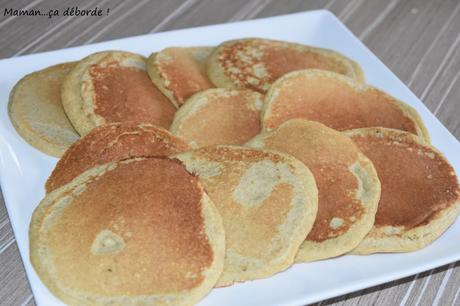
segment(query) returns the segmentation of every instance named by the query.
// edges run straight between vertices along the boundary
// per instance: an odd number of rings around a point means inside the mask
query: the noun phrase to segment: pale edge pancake
[[[278,95],[278,87],[282,87],[284,82],[288,82],[289,78],[296,77],[297,75],[308,74],[312,75],[325,76],[336,79],[341,82],[346,84],[358,92],[365,91],[369,89],[375,89],[389,96],[383,91],[373,86],[357,82],[350,78],[337,73],[316,69],[306,69],[289,73],[275,81],[267,93],[265,99],[264,107],[262,110],[262,130],[271,130],[266,127],[265,122],[269,120],[272,114],[272,107]],[[412,107],[405,103],[391,96],[390,96],[395,106],[397,106],[403,113],[407,117],[411,119],[414,123],[417,131],[417,135],[423,138],[428,142],[430,141],[429,133],[417,111]]]
[[[198,111],[202,108],[211,105],[213,100],[209,101],[208,96],[213,95],[230,95],[234,94],[237,95],[239,91],[222,88],[214,88],[199,92],[191,96],[175,113],[173,121],[169,130],[173,134],[180,137],[181,135],[180,131],[184,124],[186,120],[192,116]],[[263,96],[255,91],[250,92],[255,96],[252,102],[250,101],[251,107],[258,111],[261,111],[263,104]],[[192,141],[188,143],[192,148],[196,148],[199,146],[194,142]],[[244,89],[241,91],[250,91]]]
[[[321,242],[310,241],[305,239],[300,248],[296,258],[296,262],[307,262],[334,257],[344,254],[355,248],[370,231],[374,223],[380,197],[381,188],[377,173],[371,161],[365,156],[358,151],[358,158],[356,162],[349,167],[350,172],[356,177],[359,183],[359,187],[358,194],[360,194],[359,198],[365,210],[362,216],[349,228],[347,232],[335,238],[328,239]],[[270,137],[271,132],[265,132],[258,135],[248,142],[246,146],[257,148],[265,148],[264,140]],[[325,128],[330,129],[323,125]]]
[[[311,172],[302,162],[287,154],[279,152],[234,146],[215,146],[216,154],[223,149],[233,150],[236,154],[240,153],[241,161],[228,161],[227,168],[231,168],[233,163],[245,163],[245,167],[249,168],[256,163],[266,160],[271,161],[274,157],[280,163],[289,167],[290,172],[297,180],[292,182],[282,181],[284,184],[288,183],[293,186],[294,192],[287,218],[279,228],[279,233],[273,236],[271,245],[265,249],[275,250],[266,255],[261,254],[257,257],[248,256],[234,251],[232,246],[227,245],[226,256],[224,266],[224,271],[218,281],[216,286],[227,286],[237,282],[265,278],[286,269],[292,265],[300,245],[311,230],[317,213],[318,193],[315,181]],[[206,189],[206,184],[214,184],[207,179],[219,179],[214,175],[218,175],[215,170],[216,161],[200,156],[200,150],[177,154],[176,157],[183,161],[190,172],[203,176],[202,182]],[[258,190],[250,190],[250,194],[258,194]],[[300,203],[296,204],[295,198],[304,200]],[[251,244],[258,242],[245,241],[251,248]],[[256,155],[266,156],[261,158]]]
[[[59,82],[57,75],[60,75],[61,81],[68,72],[76,64],[72,62],[55,65],[47,68],[27,75],[20,80],[14,87],[11,92],[8,107],[9,116],[13,125],[19,134],[31,145],[35,148],[45,153],[59,158],[69,146],[80,137],[72,126],[65,114],[62,108],[59,92],[60,88],[57,89],[59,95],[53,96],[48,91],[50,84],[47,84],[48,81]],[[47,110],[43,108],[44,104],[54,105],[60,108],[58,112],[43,113]],[[34,87],[38,87],[39,92],[34,92]],[[36,113],[46,118],[37,118]],[[45,100],[47,99],[53,99],[53,101]]]
[[[241,87],[236,84],[227,76],[226,71],[220,64],[219,58],[221,50],[224,46],[240,41],[251,40],[255,38],[245,38],[247,39],[231,40],[225,42],[215,48],[209,57],[207,67],[208,78],[213,82],[216,87],[219,87],[235,89],[241,89]],[[303,45],[300,44],[282,41],[274,41],[277,43],[281,43],[292,48],[304,48],[309,51],[319,54],[327,56],[351,68],[350,77],[352,77],[359,82],[365,82],[364,72],[358,63],[345,56],[338,52],[328,49]]]
[[[450,225],[455,221],[460,212],[460,197],[456,202],[449,207],[438,212],[435,218],[426,225],[416,227],[405,231],[399,235],[389,236],[382,230],[374,227],[358,246],[349,253],[354,254],[365,255],[378,252],[408,252],[417,250],[426,246],[432,242],[445,232]],[[402,132],[398,130],[382,128],[366,128],[362,129],[356,129],[343,132],[350,137],[357,135],[373,135],[377,132],[384,137],[388,135],[405,133],[417,143],[432,150],[443,158],[448,163],[443,154],[423,139],[408,133]]]
[[[41,239],[41,234],[47,230],[43,228],[47,221],[55,217],[64,206],[71,205],[70,197],[76,197],[87,184],[117,167],[119,163],[127,163],[134,162],[143,158],[134,158],[119,162],[113,162],[93,168],[85,172],[66,185],[57,189],[45,197],[36,208],[32,216],[29,231],[30,260],[39,277],[52,293],[67,303],[77,305],[86,304],[90,302],[98,304],[135,305],[145,304],[166,305],[192,305],[199,301],[215,284],[223,269],[225,250],[225,234],[220,214],[205,192],[203,193],[202,204],[203,219],[206,227],[205,232],[214,255],[214,259],[210,267],[204,272],[205,278],[199,286],[187,291],[183,291],[172,294],[166,294],[146,295],[133,297],[127,296],[108,297],[100,296],[91,296],[81,299],[75,296],[76,292],[72,295],[61,288],[52,272],[52,264],[46,256],[46,247]]]
[[[123,67],[131,67],[143,70],[146,70],[146,59],[139,55],[133,53],[121,51],[106,51],[89,55],[81,60],[66,77],[62,85],[61,92],[62,102],[66,113],[73,125],[80,135],[86,135],[92,128],[105,123],[105,119],[95,114],[93,101],[94,93],[92,86],[91,78],[88,72],[92,65],[104,65],[116,62]]]
[[[157,87],[171,102],[177,109],[183,104],[176,100],[173,91],[167,88],[169,80],[165,79],[161,74],[158,68],[158,64],[157,62],[162,60],[162,53],[161,51],[157,53],[152,53],[147,60],[147,70],[148,74],[152,81]],[[201,65],[206,65],[207,60],[212,51],[215,47],[186,47],[185,49],[189,54],[191,58]]]

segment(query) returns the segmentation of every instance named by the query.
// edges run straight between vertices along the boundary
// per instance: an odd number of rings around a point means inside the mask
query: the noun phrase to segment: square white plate
[[[85,46],[8,59],[0,60],[0,175],[1,187],[19,248],[36,301],[40,305],[61,305],[39,280],[29,261],[28,227],[32,212],[44,195],[44,182],[58,160],[39,152],[27,144],[15,131],[8,117],[7,108],[9,92],[16,82],[27,73],[61,62],[79,59],[93,52],[110,49],[121,49],[146,55],[169,46],[215,45],[225,40],[243,37],[261,37],[298,42],[337,50],[359,62],[364,69],[367,81],[411,105],[419,112],[429,131],[433,145],[445,154],[458,173],[460,173],[460,144],[414,94],[333,15],[327,11],[313,11],[250,21],[187,29],[122,39]],[[310,303],[400,278],[449,263],[460,259],[460,243],[451,243],[459,239],[460,219],[455,224],[440,238],[427,248],[416,252],[403,254],[380,254],[368,256],[347,256],[306,264],[297,264],[286,271],[264,280],[253,281],[213,290],[199,305],[296,305]]]

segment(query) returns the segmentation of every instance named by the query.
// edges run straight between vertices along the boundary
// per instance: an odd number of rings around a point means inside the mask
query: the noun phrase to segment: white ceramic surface
[[[16,82],[26,74],[65,61],[77,60],[93,52],[111,49],[127,50],[145,55],[169,46],[215,45],[225,40],[243,37],[261,37],[292,41],[333,49],[343,53],[361,64],[369,83],[383,89],[417,109],[427,126],[434,146],[445,154],[458,173],[460,173],[460,144],[411,91],[333,15],[327,11],[312,11],[308,12],[256,20],[195,28],[134,37],[50,52],[0,60],[0,182],[7,208],[27,274],[38,305],[60,305],[59,301],[48,291],[38,278],[29,261],[28,226],[33,210],[44,195],[44,183],[57,160],[38,151],[26,143],[15,131],[8,117],[7,108],[9,92]],[[199,305],[299,305],[317,301],[400,278],[452,262],[460,259],[460,243],[452,243],[459,240],[460,219],[455,224],[440,238],[427,248],[417,252],[402,254],[382,254],[367,256],[347,256],[306,264],[297,264],[286,271],[267,279],[254,281],[213,290]]]

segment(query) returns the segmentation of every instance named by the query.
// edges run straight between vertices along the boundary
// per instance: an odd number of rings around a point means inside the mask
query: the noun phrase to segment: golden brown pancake
[[[224,42],[213,51],[208,62],[208,75],[212,82],[218,87],[238,89],[245,88],[264,93],[269,89],[270,85],[280,77],[289,72],[302,69],[313,68],[333,71],[353,78],[360,82],[364,81],[363,72],[357,63],[335,51],[292,43],[265,39],[251,38]]]
[[[204,296],[214,285],[222,271],[225,248],[224,230],[219,213],[202,188],[197,178],[189,173],[179,161],[166,158],[136,158],[123,161],[114,162],[93,168],[79,176],[68,184],[47,195],[34,212],[30,226],[30,254],[32,264],[40,278],[51,292],[68,304],[81,305],[192,305]]]
[[[158,53],[154,53],[148,58],[147,65],[147,70],[149,75],[152,80],[165,96],[167,96],[176,107],[180,107],[190,97],[197,92],[214,87],[210,80],[207,78],[206,67],[207,60],[213,48],[211,47],[190,47],[188,48],[174,47],[164,49]]]
[[[22,78],[15,86],[11,92],[8,107],[9,116],[13,125],[19,134],[31,145],[37,149],[45,153],[59,158],[67,148],[80,137],[79,136],[69,121],[62,107],[60,92],[61,84],[64,78],[74,66],[76,63],[63,63],[29,74]]]
[[[300,248],[296,261],[311,261],[341,255],[355,248],[373,226],[375,215],[380,194],[380,184],[372,163],[360,152],[355,144],[344,135],[317,122],[295,119],[291,119],[272,131],[263,133],[257,136],[246,145],[253,147],[272,149],[290,154],[304,163],[312,172],[315,178],[318,189],[318,213],[313,228]]]
[[[170,131],[174,134],[181,137],[190,143],[192,146],[197,147],[220,144],[241,145],[259,133],[261,129],[260,122],[260,112],[263,102],[263,96],[256,92],[248,90],[233,90],[220,88],[218,89],[210,89],[196,94],[189,99],[176,113]]]
[[[89,169],[112,161],[116,161],[134,157],[167,156],[190,149],[186,142],[163,129],[152,125],[126,122],[124,123],[115,123],[99,126],[83,137],[69,148],[58,162],[55,168],[47,181],[45,186],[48,193],[68,183],[77,176]]]
[[[62,100],[65,111],[74,126],[81,135],[88,133],[94,127],[108,123],[132,121],[154,124],[165,128],[169,128],[176,109],[163,94],[152,83],[146,71],[146,59],[139,55],[127,52],[115,51],[108,51],[93,54],[80,61],[68,75],[65,80],[62,87]]]
[[[318,198],[316,186],[313,176],[306,166],[294,158],[286,154],[235,146],[213,146],[178,154],[176,157],[183,161],[189,171],[197,174],[222,217],[226,235],[226,253],[223,272],[216,286],[226,286],[235,282],[268,277],[289,267],[293,262],[299,247],[311,229],[316,215]]]
[[[384,127],[402,130],[421,136],[428,140],[429,136],[427,131],[417,112],[411,107],[380,90],[374,87],[365,84],[359,83],[352,79],[336,73],[319,70],[304,70],[291,73],[278,80],[271,88],[266,97],[263,114],[263,121],[264,129],[270,130],[278,126],[285,121],[294,118],[301,118],[320,122],[339,131],[355,128],[372,127]]]
[[[360,254],[366,254],[378,252],[401,252],[412,251],[422,248],[436,239],[454,222],[460,210],[460,190],[454,170],[442,154],[422,139],[411,134],[396,130],[380,128],[368,128],[348,131],[346,133],[369,158],[375,166],[382,186],[382,191],[374,226],[370,232],[353,252]]]

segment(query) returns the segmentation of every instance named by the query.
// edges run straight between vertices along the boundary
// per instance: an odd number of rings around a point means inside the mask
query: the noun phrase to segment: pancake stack
[[[460,189],[455,171],[443,155],[430,144],[429,134],[417,112],[404,102],[366,83],[363,71],[357,62],[335,51],[293,43],[259,38],[248,38],[224,42],[216,47],[170,47],[146,57],[125,51],[106,51],[92,54],[76,62],[59,64],[27,75],[15,86],[10,95],[9,112],[12,124],[27,143],[47,154],[60,158],[45,184],[46,195],[34,211],[30,225],[30,259],[39,277],[52,293],[68,304],[161,305],[192,305],[204,297],[213,288],[269,277],[295,264],[351,254],[416,251],[437,239],[455,220],[460,212]]]

